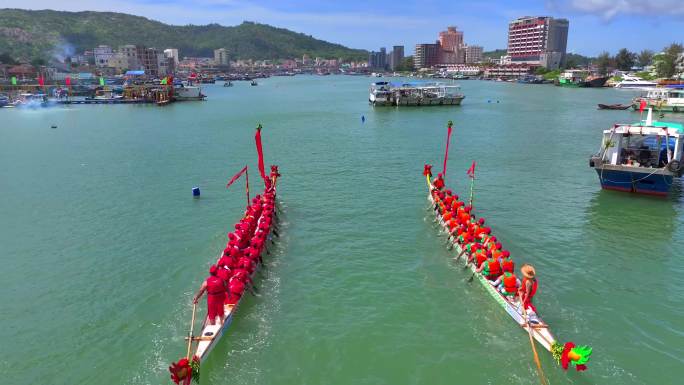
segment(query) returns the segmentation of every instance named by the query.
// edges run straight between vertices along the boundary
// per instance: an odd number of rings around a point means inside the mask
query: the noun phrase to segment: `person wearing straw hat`
[[[522,283],[520,289],[520,296],[524,307],[536,313],[536,307],[532,303],[532,299],[536,294],[538,287],[538,283],[536,279],[536,272],[533,266],[529,264],[524,264],[521,268],[521,273],[523,277]]]

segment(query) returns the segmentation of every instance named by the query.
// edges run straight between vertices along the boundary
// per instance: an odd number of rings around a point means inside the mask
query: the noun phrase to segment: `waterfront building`
[[[105,67],[108,65],[108,61],[114,54],[111,47],[106,45],[100,45],[93,49],[93,53],[95,60],[95,65],[98,67]]]
[[[482,68],[476,65],[460,64],[446,64],[436,66],[443,72],[449,74],[458,74],[468,76],[476,76],[482,74]]]
[[[224,48],[220,48],[215,50],[214,51],[214,64],[217,66],[229,66],[230,62],[228,54],[228,50]]]
[[[389,55],[390,60],[389,61],[389,68],[394,71],[399,65],[401,65],[404,59],[404,46],[399,45],[395,45]]]
[[[140,65],[138,58],[138,53],[137,49],[135,45],[125,45],[119,47],[119,53],[126,57],[127,62],[126,69],[139,69]]]
[[[470,64],[481,63],[483,56],[483,46],[466,45],[464,48],[465,58],[465,63]]]
[[[302,57],[302,64],[305,65],[309,65],[311,64],[311,60],[309,55],[308,54],[304,54]]]
[[[441,48],[439,62],[441,64],[460,64],[464,62],[464,53],[462,49],[464,45],[463,38],[463,32],[457,30],[456,26],[451,26],[447,28],[447,31],[439,32],[439,44]]]
[[[512,63],[542,66],[551,69],[557,69],[564,63],[566,53],[569,24],[568,19],[555,19],[551,17],[533,17],[525,16],[509,22],[508,43],[508,54],[511,58]]]
[[[179,53],[178,49],[172,48],[168,48],[163,51],[167,58],[173,58],[174,64],[176,67],[179,63]]]
[[[387,57],[386,48],[382,47],[379,52],[373,51],[372,50],[369,54],[368,67],[374,69],[385,69],[387,65]]]
[[[414,61],[414,67],[417,69],[427,69],[439,64],[439,60],[440,56],[441,46],[439,42],[432,44],[417,44],[415,48]]]
[[[526,75],[530,73],[534,67],[532,65],[524,64],[510,64],[506,65],[497,65],[490,67],[485,68],[484,73],[484,77],[489,78],[518,78],[522,76]]]
[[[159,76],[158,54],[156,48],[149,48],[142,46],[135,46],[136,56],[139,64],[137,69],[141,69],[144,70],[146,75],[151,76]]]
[[[107,63],[107,67],[113,68],[116,73],[122,73],[129,69],[130,65],[129,63],[129,59],[125,54],[121,52],[117,52],[109,58]]]

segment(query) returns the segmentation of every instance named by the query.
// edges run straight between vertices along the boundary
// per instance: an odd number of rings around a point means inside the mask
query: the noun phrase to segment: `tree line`
[[[595,61],[598,71],[602,75],[606,75],[610,69],[617,69],[623,71],[630,71],[633,67],[638,66],[643,68],[650,65],[654,65],[658,77],[663,78],[672,78],[677,72],[677,66],[684,63],[681,56],[684,52],[684,45],[677,43],[672,43],[661,52],[657,54],[650,50],[646,49],[638,53],[632,52],[625,48],[620,49],[613,57],[606,51],[602,52]]]

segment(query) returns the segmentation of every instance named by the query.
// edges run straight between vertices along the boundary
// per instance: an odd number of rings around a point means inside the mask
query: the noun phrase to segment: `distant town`
[[[606,52],[595,58],[577,56],[584,60],[569,60],[572,55],[566,51],[570,24],[567,19],[539,16],[524,16],[508,22],[508,50],[497,50],[498,55],[486,55],[481,45],[465,43],[464,32],[453,25],[438,33],[435,43],[416,44],[413,56],[405,56],[405,46],[395,44],[389,52],[384,47],[369,53],[367,61],[351,61],[334,58],[311,57],[305,54],[300,58],[285,58],[274,60],[233,59],[230,51],[225,48],[215,48],[213,57],[186,57],[177,47],[162,48],[131,44],[114,47],[102,45],[47,63],[34,63],[14,60],[6,53],[0,55],[0,84],[35,84],[38,78],[43,82],[58,84],[68,79],[73,83],[96,83],[99,78],[130,76],[148,79],[161,79],[167,77],[186,78],[193,75],[205,83],[217,78],[224,80],[241,80],[276,75],[315,74],[322,75],[336,74],[365,75],[386,73],[407,76],[453,78],[476,77],[487,79],[517,79],[527,76],[535,76],[551,81],[560,77],[560,69],[576,68],[589,73],[619,76],[624,72],[638,72],[640,76],[650,79],[675,77],[684,72],[684,61],[681,44],[672,44],[659,54],[646,50],[636,54],[623,49],[613,56]]]

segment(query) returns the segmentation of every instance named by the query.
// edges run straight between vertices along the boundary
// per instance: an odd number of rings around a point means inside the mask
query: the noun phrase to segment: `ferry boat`
[[[645,80],[639,77],[631,75],[624,75],[622,80],[613,87],[618,88],[640,89],[647,88],[652,88],[657,86],[657,83],[650,81]]]
[[[634,110],[639,110],[642,102],[646,102],[646,108],[652,108],[661,112],[684,112],[684,89],[676,88],[654,88],[648,90],[647,93],[638,97],[633,99],[632,106]]]
[[[648,110],[647,120],[631,124],[617,124],[611,128],[603,131],[601,150],[590,158],[589,165],[596,170],[602,187],[606,189],[661,196],[667,195],[675,177],[681,177],[684,170],[682,166],[682,146],[684,142],[684,126],[679,123],[652,121],[652,109]]]
[[[369,92],[369,103],[375,106],[423,106],[446,105],[460,105],[465,96],[460,91],[460,86],[456,85],[449,85],[441,83],[402,83],[376,82],[371,84]]]

